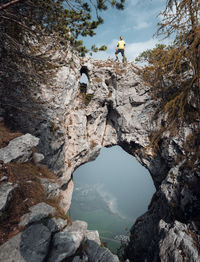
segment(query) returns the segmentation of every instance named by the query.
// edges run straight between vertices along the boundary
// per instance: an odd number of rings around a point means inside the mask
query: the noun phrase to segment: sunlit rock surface
[[[126,151],[132,155],[149,170],[157,190],[146,213],[137,220],[131,231],[130,242],[126,250],[126,257],[135,262],[146,261],[151,262],[163,261],[170,262],[199,261],[199,224],[200,210],[198,201],[199,193],[196,189],[196,185],[199,185],[200,173],[200,161],[196,161],[192,169],[186,169],[184,165],[187,159],[183,145],[187,138],[193,131],[193,127],[189,126],[179,129],[177,133],[170,136],[168,131],[163,132],[162,138],[159,142],[160,151],[153,150],[154,145],[151,144],[150,138],[152,134],[160,130],[165,123],[165,116],[161,115],[155,121],[154,116],[160,102],[151,99],[151,87],[138,76],[138,69],[133,63],[121,64],[111,60],[103,61],[96,61],[90,58],[81,59],[73,52],[68,52],[59,68],[49,78],[46,84],[38,82],[30,82],[19,71],[20,81],[16,81],[16,76],[9,80],[9,85],[0,85],[5,120],[14,127],[23,131],[31,133],[40,138],[38,149],[45,157],[43,161],[59,177],[62,193],[62,205],[67,211],[70,205],[73,188],[72,174],[75,169],[82,164],[95,159],[98,155],[102,146],[120,145]],[[80,84],[81,73],[87,74],[88,80],[87,87]],[[55,59],[63,59],[63,54],[60,50]],[[177,161],[181,155],[182,163]]]

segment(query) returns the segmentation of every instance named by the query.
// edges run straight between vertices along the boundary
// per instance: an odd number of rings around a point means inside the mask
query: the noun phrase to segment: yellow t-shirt
[[[119,49],[124,49],[125,45],[125,41],[121,40],[117,42],[119,43],[117,45]]]

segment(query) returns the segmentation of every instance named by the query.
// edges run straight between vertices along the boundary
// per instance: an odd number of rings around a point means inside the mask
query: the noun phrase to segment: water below
[[[124,236],[127,240],[128,230],[139,216],[146,212],[149,203],[155,190],[152,179],[149,173],[142,165],[137,162],[135,158],[127,153],[118,146],[110,148],[102,148],[99,157],[94,161],[86,164],[78,168],[74,173],[74,181],[75,187],[72,199],[72,204],[70,210],[70,214],[73,220],[77,219],[88,221],[88,228],[94,230],[98,230],[100,234],[102,242],[106,242],[106,244],[114,253],[120,244],[120,236]]]

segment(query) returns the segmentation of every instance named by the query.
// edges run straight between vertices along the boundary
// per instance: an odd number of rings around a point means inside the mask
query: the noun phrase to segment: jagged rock
[[[50,216],[54,216],[56,212],[56,209],[53,207],[47,204],[42,202],[42,203],[37,204],[29,208],[30,212],[30,213],[25,214],[22,218],[21,223],[20,221],[19,226],[27,226],[27,225],[41,221],[41,220],[49,217]]]
[[[48,228],[41,224],[35,224],[37,225],[32,225],[26,229],[26,230],[21,233],[18,234],[12,238],[2,245],[0,247],[0,262],[14,262],[12,261],[21,262],[40,262],[44,261],[44,260],[47,255],[49,250],[49,246],[51,238],[51,233]]]
[[[68,257],[74,255],[76,251],[79,247],[83,239],[87,229],[87,223],[83,221],[74,221],[71,226],[70,226],[66,228],[61,232],[55,234],[53,238],[52,244],[52,248],[50,256],[48,262],[58,262],[62,261]]]
[[[5,147],[0,149],[0,160],[3,160],[5,164],[6,163],[13,161],[21,162],[25,162],[28,161],[32,153],[31,150],[33,147],[37,146],[39,142],[39,138],[35,137],[30,134],[27,134],[16,138],[9,142],[8,146]]]
[[[75,220],[77,221],[73,221],[72,224],[73,225],[68,226],[66,229],[67,232],[75,232],[79,231],[77,232],[82,232],[83,235],[85,235],[87,230],[87,223],[85,221]]]
[[[107,248],[100,248],[100,241],[99,236],[97,231],[91,231],[87,230],[87,223],[83,221],[74,221],[71,226],[66,227],[63,231],[55,234],[53,238],[52,246],[52,250],[48,262],[54,262],[62,261],[75,254],[76,250],[80,247],[81,242],[84,241],[84,249],[83,258],[76,256],[72,261],[77,261],[106,262],[119,262],[118,258],[111,253]]]
[[[112,254],[109,250],[109,249],[102,247],[99,246],[96,242],[91,240],[88,240],[87,239],[85,247],[86,245],[85,251],[88,257],[90,262],[119,262],[119,261],[118,257]]]
[[[58,197],[60,193],[60,188],[58,184],[54,181],[50,179],[42,178],[40,178],[41,184],[43,186],[45,194],[46,194],[47,198],[51,198]]]
[[[56,233],[53,238],[53,249],[50,256],[49,262],[58,262],[62,261],[67,258],[73,255],[79,247],[81,242],[83,238],[83,236],[77,232],[73,234],[74,233],[66,232],[59,232],[61,233]]]
[[[5,211],[8,206],[10,201],[12,197],[12,195],[14,191],[17,186],[18,185],[12,185],[14,184],[7,182],[9,183],[4,183],[0,185],[0,216],[1,216],[3,211]]]
[[[173,226],[169,225],[165,221],[161,220],[159,224],[159,229],[161,233],[161,239],[159,243],[160,247],[159,258],[160,256],[161,261],[172,262],[170,261],[182,262],[186,261],[191,262],[196,262],[200,261],[200,257],[199,253],[197,249],[199,248],[199,241],[196,237],[193,232],[189,230],[187,226],[177,221],[174,222]]]

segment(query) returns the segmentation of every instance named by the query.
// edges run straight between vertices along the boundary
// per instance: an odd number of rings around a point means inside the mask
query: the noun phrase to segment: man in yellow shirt
[[[126,45],[125,41],[124,41],[122,36],[120,36],[120,41],[118,41],[118,42],[115,54],[116,56],[116,61],[118,61],[118,53],[122,53],[121,54],[123,58],[123,62],[125,62],[125,55],[124,57],[125,45]]]

